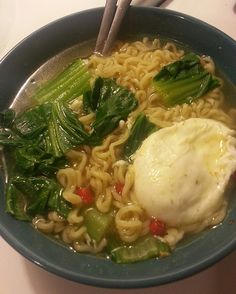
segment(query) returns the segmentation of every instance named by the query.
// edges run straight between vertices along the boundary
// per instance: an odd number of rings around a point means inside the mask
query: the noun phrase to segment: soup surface
[[[87,58],[79,59],[75,50],[55,58],[30,78],[28,86],[20,92],[12,107],[19,113],[16,117],[9,111],[4,113],[4,123],[0,143],[10,147],[8,157],[14,158],[13,168],[9,168],[9,179],[7,185],[7,211],[20,220],[32,221],[33,226],[40,231],[61,240],[77,252],[102,253],[119,263],[126,263],[169,255],[179,241],[188,235],[196,233],[219,224],[225,217],[228,206],[227,191],[236,168],[235,109],[226,105],[227,98],[223,91],[223,81],[215,76],[215,65],[210,57],[188,53],[171,42],[162,42],[158,39],[145,38],[141,41],[127,42],[117,42],[110,56],[103,57],[93,54]]]

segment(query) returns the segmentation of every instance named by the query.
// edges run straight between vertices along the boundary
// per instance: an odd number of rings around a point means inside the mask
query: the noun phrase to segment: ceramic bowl
[[[207,230],[187,242],[180,243],[171,256],[158,260],[153,259],[133,264],[118,265],[107,259],[85,254],[78,254],[43,235],[34,229],[29,223],[17,221],[5,212],[4,180],[1,176],[0,183],[0,233],[5,240],[21,254],[42,268],[65,278],[82,283],[97,286],[115,288],[132,288],[153,286],[174,281],[191,275],[217,262],[236,248],[236,202],[232,201],[227,216],[221,225],[214,229]],[[3,58],[0,64],[0,110],[7,108],[26,81],[38,68],[48,60],[66,49],[78,44],[96,38],[99,28],[104,8],[98,8],[70,15],[54,22],[37,31],[25,39]],[[125,17],[119,35],[120,39],[132,36],[159,36],[182,43],[196,52],[201,54],[210,55],[214,60],[217,67],[230,83],[236,85],[236,43],[229,37],[215,28],[201,21],[180,13],[156,8],[140,7],[131,7]]]

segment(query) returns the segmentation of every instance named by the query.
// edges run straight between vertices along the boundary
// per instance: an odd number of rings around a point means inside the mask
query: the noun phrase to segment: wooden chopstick
[[[131,0],[121,0],[118,2],[118,6],[116,10],[116,6],[117,0],[107,0],[101,25],[98,37],[95,48],[95,53],[99,53],[100,54],[105,55],[109,52],[118,32],[120,25],[129,6],[131,2]],[[114,16],[115,9],[116,11],[115,15]]]

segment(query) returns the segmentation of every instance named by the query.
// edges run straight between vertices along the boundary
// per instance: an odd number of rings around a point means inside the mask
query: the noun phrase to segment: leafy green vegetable
[[[92,239],[93,239],[98,242],[104,237],[109,230],[110,227],[113,221],[113,216],[111,213],[103,214],[105,213],[100,213],[97,209],[93,208],[87,210],[84,215],[84,222],[86,226],[88,233]]]
[[[57,157],[64,155],[67,151],[72,149],[82,144],[86,144],[89,140],[90,135],[85,131],[83,125],[79,120],[73,111],[63,104],[61,103],[56,103],[52,105],[52,110],[51,115],[48,122],[48,133],[50,140],[52,148],[53,155]]]
[[[188,53],[180,60],[166,66],[154,77],[154,85],[156,89],[163,99],[164,103],[168,106],[173,106],[177,104],[190,103],[209,91],[221,85],[220,84],[219,80],[212,76],[208,71],[204,69],[200,62],[200,58],[196,54],[192,53]]]
[[[11,124],[12,125],[8,128],[1,127],[0,132],[0,144],[4,146],[13,146],[17,147],[28,146],[33,144],[38,145],[43,138],[43,135],[46,130],[47,126],[48,119],[50,115],[51,109],[51,104],[44,104],[31,109],[25,111],[21,114],[16,117],[14,110],[11,110],[12,113],[14,113],[14,119]]]
[[[49,81],[43,85],[38,89],[33,97],[36,100],[41,104],[45,102],[53,101],[57,101],[68,102],[81,95],[90,89],[89,81],[90,77],[89,73],[86,66],[81,59],[77,59],[61,73],[53,79]]]
[[[35,151],[35,146],[39,146],[45,153],[50,154],[55,157],[59,157],[64,156],[67,151],[71,149],[87,142],[90,136],[84,129],[83,125],[79,120],[74,112],[67,106],[60,102],[55,103],[46,103],[35,107],[24,112],[16,118],[11,129],[12,130],[0,129],[0,144],[4,145],[21,146],[29,147],[30,146],[34,146],[31,148],[27,148],[28,151],[33,148]],[[36,156],[38,152],[32,152],[32,149],[29,154],[35,153]],[[40,150],[38,148],[40,158],[42,158]]]
[[[11,127],[12,124],[15,118],[15,111],[12,109],[8,109],[6,110],[5,110],[1,112],[0,113],[0,127],[6,128]]]
[[[11,129],[15,119],[16,115],[15,111],[11,109],[8,109],[1,112],[0,113],[0,145],[11,147],[20,146],[24,145],[24,139],[21,138],[16,132]]]
[[[83,94],[83,101],[84,111],[87,113],[91,111],[95,112],[98,106],[98,103],[100,99],[102,92],[104,81],[104,79],[100,77],[98,77],[95,81],[92,92],[91,90]]]
[[[118,263],[131,263],[148,259],[155,257],[160,257],[167,256],[170,254],[170,250],[169,246],[165,243],[157,239],[157,238],[149,236],[145,238],[138,241],[132,245],[130,246],[123,246],[116,248],[111,251],[111,259]]]
[[[127,159],[129,160],[131,155],[137,150],[142,143],[144,139],[148,137],[151,133],[155,132],[158,128],[155,124],[151,123],[148,119],[144,114],[139,114],[136,119],[130,131],[129,137],[128,138],[123,148],[123,156]]]
[[[53,180],[49,179],[45,177],[30,177],[16,176],[12,178],[7,187],[7,191],[6,196],[7,197],[6,208],[7,212],[14,215],[16,219],[25,220],[29,220],[37,214],[44,214],[48,211],[56,211],[62,216],[66,217],[68,213],[72,206],[61,196],[61,189],[59,185]]]
[[[71,204],[63,198],[61,192],[60,187],[56,184],[55,188],[51,190],[51,191],[47,204],[47,209],[50,211],[56,211],[61,215],[65,217],[67,217],[69,212],[72,208]],[[55,185],[55,182],[51,182],[54,183]]]
[[[25,209],[26,199],[22,193],[21,194],[14,185],[13,183],[13,179],[11,179],[7,186],[6,191],[6,212],[7,212],[15,217],[16,219],[24,221],[30,221],[31,219],[31,217],[26,213]]]
[[[94,122],[92,126],[96,134],[101,137],[105,136],[115,129],[119,124],[119,120],[125,120],[131,111],[137,107],[138,103],[133,93],[124,88],[119,86],[112,80],[108,79],[104,79],[102,88],[100,90],[100,97],[97,104],[96,117]]]
[[[4,146],[13,147],[23,146],[25,144],[25,140],[13,131],[10,129],[0,128],[0,145]]]
[[[113,250],[119,248],[117,247],[121,247],[125,245],[125,243],[119,238],[118,231],[117,233],[114,229],[113,233],[112,231],[107,234],[106,237],[107,242],[106,249],[107,253],[110,254]]]
[[[60,157],[55,157],[52,155],[45,152],[40,146],[36,145],[27,145],[16,149],[15,154],[15,161],[16,169],[22,174],[36,175],[53,176],[59,169],[64,167],[68,164],[67,160],[64,156]]]
[[[138,103],[133,93],[126,89],[118,85],[114,80],[110,79],[105,79],[99,78],[95,81],[95,85],[92,92],[86,94],[83,100],[85,109],[95,111],[96,117],[94,122],[92,126],[94,130],[93,137],[101,138],[101,139],[114,130],[119,124],[119,120],[125,120],[131,111],[132,111],[137,107]]]
[[[18,134],[24,138],[31,139],[38,138],[38,136],[42,134],[47,127],[48,119],[50,116],[52,105],[49,103],[45,103],[45,104],[34,107],[25,111],[21,114],[17,116],[14,122],[13,128]]]

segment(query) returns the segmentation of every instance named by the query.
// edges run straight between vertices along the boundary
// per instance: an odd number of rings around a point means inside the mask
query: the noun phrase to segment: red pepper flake
[[[115,189],[118,194],[122,194],[124,186],[125,185],[119,182],[118,181],[115,185]]]
[[[166,225],[163,221],[159,220],[156,218],[151,218],[150,222],[149,227],[150,232],[152,235],[163,236],[166,234]]]
[[[81,198],[83,202],[83,203],[88,204],[92,204],[94,201],[94,197],[91,190],[89,188],[85,187],[76,187],[75,190],[75,194],[76,194],[81,197]]]

